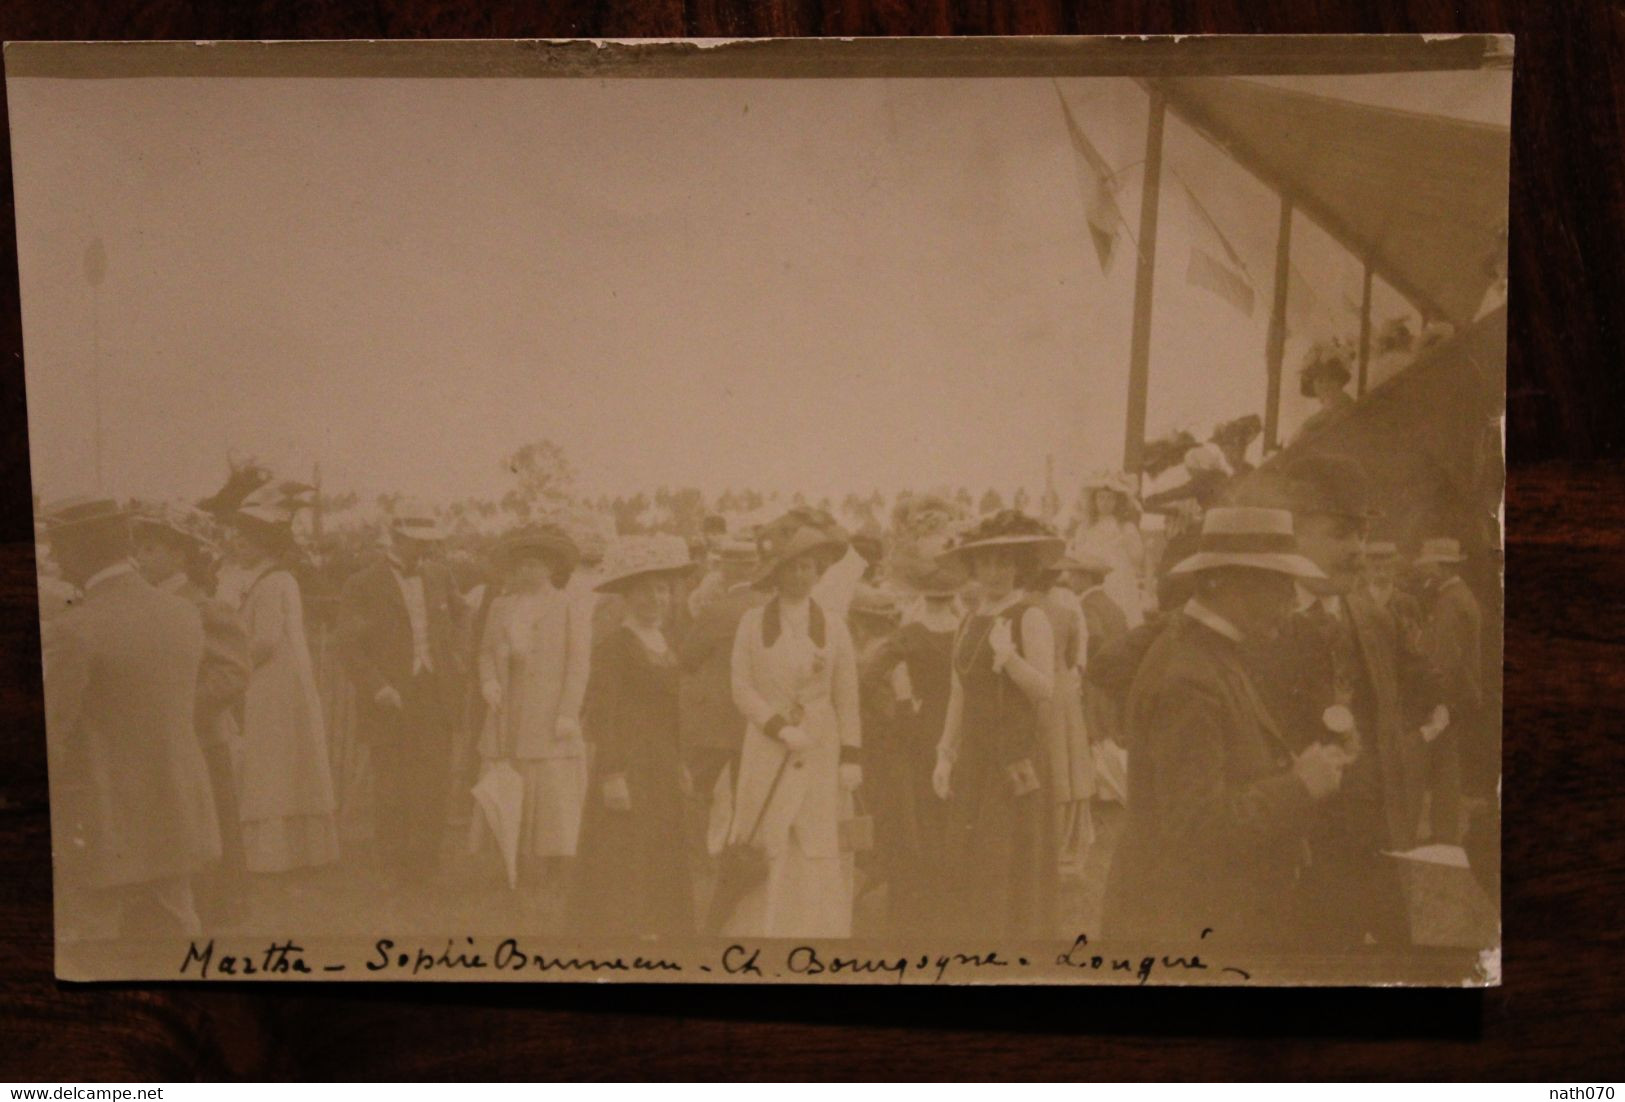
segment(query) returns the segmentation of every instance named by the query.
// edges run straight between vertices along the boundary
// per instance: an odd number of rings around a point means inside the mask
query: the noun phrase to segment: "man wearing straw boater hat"
[[[698,810],[710,814],[714,804],[729,805],[726,794],[737,775],[737,763],[745,732],[745,719],[732,700],[731,653],[740,620],[749,609],[766,602],[767,594],[752,584],[761,563],[754,540],[724,537],[716,543],[713,554],[716,566],[704,585],[712,591],[693,606],[693,616],[677,646],[684,673],[680,688],[680,728],[685,768],[689,769]],[[729,780],[719,787],[719,780],[725,772]]]
[[[1149,946],[1205,940],[1279,947],[1297,942],[1294,887],[1314,806],[1338,789],[1344,760],[1342,749],[1316,743],[1294,754],[1294,740],[1264,703],[1249,662],[1249,651],[1274,636],[1291,612],[1295,581],[1322,579],[1322,572],[1298,551],[1291,515],[1280,508],[1214,507],[1205,515],[1198,551],[1172,569],[1193,578],[1196,591],[1151,645],[1134,679],[1124,716],[1133,747],[1128,761],[1128,820],[1109,875],[1103,924],[1108,937],[1133,937]]]
[[[242,912],[245,866],[236,790],[241,734],[238,718],[251,673],[246,627],[237,612],[205,591],[210,561],[218,558],[210,518],[195,506],[168,504],[137,511],[132,517],[133,558],[139,572],[154,588],[186,598],[197,609],[204,629],[204,651],[197,678],[194,721],[209,771],[222,839],[222,857],[218,867],[197,881],[199,902],[206,920],[231,921]]]
[[[445,823],[453,723],[457,714],[463,662],[456,646],[464,609],[444,565],[430,558],[446,534],[432,510],[410,501],[397,508],[390,522],[387,554],[354,574],[343,587],[337,629],[338,643],[357,691],[357,729],[373,751],[376,814],[375,829],[381,855],[402,889],[420,884],[433,876]]]
[[[208,772],[194,726],[194,702],[205,634],[196,608],[183,598],[156,590],[139,575],[130,561],[129,517],[112,500],[78,498],[45,510],[46,537],[64,578],[83,591],[83,599],[42,625],[42,649],[59,914],[75,935],[91,938],[164,934],[195,936],[201,932],[190,879],[220,855],[220,836]]]
[[[1341,743],[1353,753],[1340,792],[1320,813],[1311,835],[1311,863],[1301,883],[1317,946],[1335,950],[1402,947],[1411,941],[1406,903],[1397,862],[1383,853],[1416,847],[1427,774],[1427,741],[1450,723],[1434,672],[1389,612],[1379,607],[1360,586],[1363,541],[1370,520],[1377,516],[1370,481],[1360,463],[1343,455],[1307,455],[1283,466],[1280,488],[1291,505],[1300,546],[1326,577],[1301,581],[1293,615],[1265,659],[1279,717],[1295,732]]]
[[[1482,614],[1477,600],[1457,571],[1466,558],[1457,539],[1446,537],[1425,539],[1414,565],[1427,607],[1422,623],[1422,647],[1440,677],[1453,722],[1429,746],[1430,832],[1432,842],[1460,843],[1463,829],[1461,801],[1465,781],[1484,795],[1493,784],[1495,770],[1489,766],[1493,747],[1486,745],[1480,715],[1483,703],[1482,678]]]

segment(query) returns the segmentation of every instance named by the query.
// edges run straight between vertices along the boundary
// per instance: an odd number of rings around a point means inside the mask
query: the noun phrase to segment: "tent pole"
[[[1143,457],[1147,403],[1150,331],[1166,98],[1160,88],[1152,87],[1149,91],[1147,139],[1143,173],[1131,350],[1124,456],[1124,470],[1138,479]]]
[[[1286,314],[1290,273],[1291,228],[1294,208],[1291,199],[1284,191],[1281,196],[1272,310],[1267,340],[1267,390],[1263,449],[1267,453],[1279,450],[1279,413],[1282,367],[1286,334]]]
[[[1373,273],[1371,265],[1367,260],[1364,269],[1360,324],[1359,351],[1357,385],[1357,397],[1363,397],[1367,390],[1371,335],[1371,314]]]

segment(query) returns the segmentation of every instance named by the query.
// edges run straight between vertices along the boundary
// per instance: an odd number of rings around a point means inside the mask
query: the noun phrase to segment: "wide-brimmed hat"
[[[219,555],[218,539],[213,518],[201,509],[184,503],[164,502],[137,507],[131,514],[132,527],[136,529],[146,528],[165,532],[194,548],[211,555]]]
[[[984,518],[958,535],[942,554],[943,559],[964,561],[971,552],[993,548],[1027,548],[1035,557],[1037,567],[1048,568],[1065,551],[1065,541],[1048,523],[1013,509],[1004,509]]]
[[[272,477],[247,494],[233,512],[228,515],[228,519],[246,518],[264,524],[291,528],[292,522],[299,510],[310,507],[313,503],[314,487],[300,482]]]
[[[696,566],[691,557],[688,543],[682,537],[667,534],[620,537],[610,546],[604,560],[604,578],[594,587],[597,592],[616,593],[623,592],[641,579],[659,576],[679,576],[689,574]]]
[[[389,530],[393,535],[423,542],[440,542],[446,538],[447,532],[440,518],[424,503],[413,500],[397,504],[389,521]]]
[[[767,588],[782,565],[805,555],[821,551],[833,559],[843,553],[848,545],[848,537],[839,524],[826,511],[798,506],[762,527],[757,534],[757,544],[761,567],[753,584],[759,588]]]
[[[1168,573],[1172,575],[1184,575],[1225,567],[1237,567],[1268,571],[1302,579],[1324,579],[1325,575],[1314,563],[1298,552],[1291,513],[1282,509],[1255,507],[1213,507],[1205,513],[1197,551],[1178,563]]]
[[[573,569],[580,561],[580,550],[563,528],[553,524],[532,524],[513,530],[500,540],[496,549],[496,557],[509,566],[518,558],[528,553],[551,559],[564,569]]]
[[[48,539],[81,531],[88,532],[97,528],[111,529],[127,522],[128,513],[112,499],[81,495],[55,501],[42,508],[40,515],[44,534]]]
[[[1372,486],[1363,466],[1351,457],[1334,454],[1313,454],[1296,459],[1282,467],[1280,476],[1285,482],[1291,511],[1296,514],[1319,513],[1366,521],[1379,517],[1381,513],[1372,503]]]
[[[1415,565],[1435,564],[1454,564],[1466,561],[1466,556],[1462,553],[1459,541],[1455,538],[1440,537],[1423,540],[1419,554],[1415,561]]]

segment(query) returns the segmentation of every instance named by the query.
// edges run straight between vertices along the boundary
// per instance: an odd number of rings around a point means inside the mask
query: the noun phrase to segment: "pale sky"
[[[196,497],[218,488],[229,449],[301,478],[319,461],[330,489],[402,490],[434,500],[506,489],[500,456],[534,438],[559,442],[592,494],[688,485],[828,493],[952,485],[1042,488],[1044,456],[1053,452],[1064,495],[1085,469],[1120,463],[1146,97],[1130,80],[1094,78],[1059,82],[1085,131],[1125,180],[1120,202],[1129,229],[1106,276],[1088,240],[1070,146],[1051,80],[177,79],[69,80],[10,79],[30,431],[36,491],[47,498],[94,489],[95,394],[99,378],[105,493]],[[1148,433],[1262,411],[1270,266],[1248,260],[1261,300],[1250,318],[1185,280],[1193,221],[1178,187],[1163,187]],[[1262,186],[1170,117],[1166,162],[1195,188],[1246,257],[1271,255],[1276,201]],[[1327,88],[1504,123],[1509,92],[1505,73],[1337,78]],[[1359,274],[1328,240],[1295,230],[1299,266],[1327,305]],[[96,239],[106,251],[105,280],[92,287],[84,257]],[[1289,379],[1282,420],[1288,429],[1307,412]],[[1384,290],[1377,321],[1404,308]],[[1329,305],[1327,328],[1355,324]]]

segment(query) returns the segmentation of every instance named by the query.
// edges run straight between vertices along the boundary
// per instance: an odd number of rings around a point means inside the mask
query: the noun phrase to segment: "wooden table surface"
[[[1586,1083],[1617,1069],[1625,1021],[1619,974],[1625,846],[1620,830],[1625,761],[1625,470],[1608,458],[1619,453],[1625,386],[1620,257],[1625,255],[1625,174],[1620,171],[1625,10],[1613,3],[1273,1],[1183,5],[971,0],[615,0],[467,5],[441,0],[362,4],[293,0],[198,4],[183,0],[15,0],[0,11],[0,35],[9,38],[115,38],[1329,31],[1514,31],[1519,33],[1514,123],[1505,718],[1505,987],[1487,991],[1181,991],[1166,989],[756,989],[557,986],[63,986],[52,978],[48,834],[13,232],[0,236],[0,440],[0,997],[0,1080],[182,1080],[223,1076],[320,1078],[797,1077],[1142,1078],[1529,1078]],[[0,172],[0,203],[11,218],[9,163]]]

